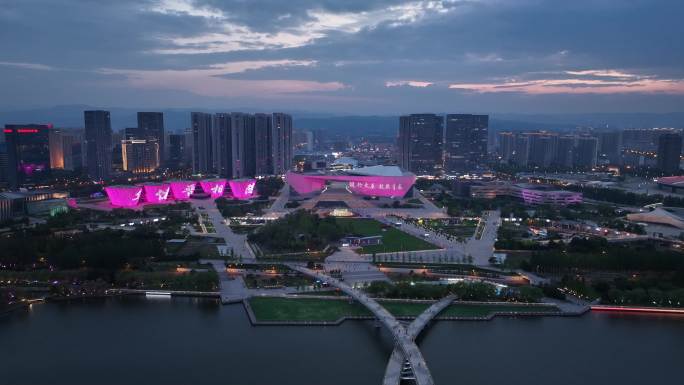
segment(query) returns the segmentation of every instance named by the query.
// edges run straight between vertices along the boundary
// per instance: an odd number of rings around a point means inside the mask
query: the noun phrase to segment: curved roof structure
[[[334,165],[349,165],[353,167],[357,167],[359,162],[355,159],[350,157],[341,157],[336,159],[336,160],[331,163]]]
[[[301,174],[292,172],[288,172],[286,178],[287,182],[294,190],[300,194],[306,194],[321,191],[325,188],[327,182],[332,181],[347,182],[347,188],[353,193],[365,196],[392,197],[403,197],[412,187],[417,177],[411,173],[403,173],[399,175],[385,176],[387,175],[373,175],[311,174]]]
[[[640,222],[651,223],[671,226],[680,229],[684,229],[684,217],[675,212],[671,212],[663,208],[657,208],[649,212],[628,214],[627,219],[631,221]]]
[[[390,166],[376,165],[378,166],[373,166],[358,168],[346,171],[345,173],[352,175],[380,176],[400,176],[404,175],[400,168],[396,166]]]

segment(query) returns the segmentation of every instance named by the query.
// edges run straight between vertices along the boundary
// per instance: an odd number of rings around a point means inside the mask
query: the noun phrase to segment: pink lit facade
[[[578,192],[566,191],[547,191],[522,188],[519,193],[525,204],[536,205],[541,205],[564,206],[582,203],[583,199],[583,194]]]
[[[105,187],[105,191],[112,206],[127,208],[131,208],[137,206],[140,200],[143,191],[143,187],[137,186],[111,186],[109,187]]]
[[[500,196],[507,196],[521,199],[525,204],[534,205],[541,205],[564,206],[582,203],[583,199],[583,194],[579,192],[561,190],[557,190],[550,186],[523,184],[512,184],[508,182],[498,181],[493,182],[486,182],[476,185],[470,186],[470,195],[472,198],[491,199]]]
[[[149,203],[154,203],[158,204],[160,203],[164,203],[168,200],[170,193],[170,184],[144,184],[143,186],[145,194],[145,201]]]
[[[230,187],[232,195],[236,199],[242,200],[246,200],[252,198],[255,194],[256,179],[239,179],[237,180],[230,180],[228,183]]]
[[[194,193],[196,186],[196,181],[171,181],[170,186],[171,192],[175,200],[186,200],[190,199],[190,196]]]
[[[211,198],[215,199],[223,196],[225,190],[225,186],[227,182],[226,179],[208,179],[200,181],[200,185],[205,193],[210,194]]]
[[[327,181],[335,181],[348,182],[348,186],[350,191],[356,194],[366,196],[389,197],[403,197],[412,187],[415,181],[416,177],[412,174],[397,176],[366,176],[344,175],[310,175],[288,172],[286,178],[289,185],[300,194],[306,194],[323,190]]]

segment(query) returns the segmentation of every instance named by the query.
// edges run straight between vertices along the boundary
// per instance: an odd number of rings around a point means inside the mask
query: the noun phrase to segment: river
[[[195,385],[211,384],[250,385],[319,385],[380,384],[392,345],[390,335],[369,321],[348,321],[337,327],[251,326],[241,305],[222,306],[211,300],[183,298],[167,299],[146,299],[141,296],[71,303],[36,304],[29,310],[0,317],[0,385],[133,385],[172,384]],[[585,385],[677,383],[681,378],[682,358],[684,354],[684,317],[592,313],[579,318],[498,318],[490,322],[473,321],[439,322],[427,330],[419,343],[437,384],[581,384]]]

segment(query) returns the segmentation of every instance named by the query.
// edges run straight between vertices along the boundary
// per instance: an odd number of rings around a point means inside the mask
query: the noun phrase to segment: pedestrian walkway
[[[219,276],[219,282],[221,301],[223,304],[239,302],[249,297],[249,291],[246,286],[243,277],[239,275],[232,277],[227,274],[224,260],[198,260],[202,264],[210,263]]]
[[[315,278],[330,285],[338,288],[353,298],[364,306],[374,314],[382,324],[386,326],[393,336],[396,344],[401,350],[412,369],[415,379],[416,385],[432,385],[434,382],[422,354],[404,326],[390,313],[383,307],[374,300],[366,295],[361,291],[354,289],[350,286],[339,280],[313,270],[294,264],[288,264],[288,267],[301,273]]]
[[[383,385],[398,385],[402,379],[413,379],[407,364],[406,363],[406,358],[399,347],[395,346],[386,368]],[[415,339],[418,335],[432,319],[453,302],[457,298],[453,295],[449,295],[432,305],[422,313],[409,325],[407,330],[409,337]]]
[[[191,203],[198,213],[206,213],[209,219],[212,223],[215,229],[216,233],[210,235],[223,238],[227,247],[233,250],[235,256],[241,258],[242,262],[250,263],[256,261],[256,259],[253,253],[246,244],[246,235],[242,234],[237,234],[232,231],[229,226],[224,223],[224,218],[213,200],[191,200]]]

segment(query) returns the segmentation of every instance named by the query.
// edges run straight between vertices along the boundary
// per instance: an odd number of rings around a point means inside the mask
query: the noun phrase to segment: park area
[[[367,246],[357,249],[360,254],[384,253],[406,251],[429,250],[439,249],[440,248],[422,239],[413,236],[394,227],[385,225],[375,220],[371,219],[336,218],[336,222],[350,235],[361,236],[371,236],[382,235],[382,244]]]
[[[370,312],[358,303],[339,299],[303,298],[262,297],[252,297],[249,302],[257,321],[272,322],[333,322],[345,317],[371,316]],[[538,313],[554,313],[559,311],[555,306],[531,306],[495,303],[491,304],[478,304],[456,303],[447,307],[440,315],[445,317],[474,318],[486,317],[495,312],[523,314]],[[416,317],[431,305],[426,302],[415,303],[417,302],[383,301],[381,303],[389,312],[398,317]]]
[[[268,223],[248,235],[248,241],[257,246],[257,255],[268,256],[275,256],[287,254],[289,259],[297,253],[306,253],[309,257],[311,253],[324,252],[331,246],[335,246],[344,236],[382,236],[382,244],[365,246],[357,250],[358,253],[365,254],[439,249],[435,245],[406,233],[392,226],[385,225],[373,219],[338,218],[328,217],[321,218],[318,214],[304,210],[298,210],[279,219]]]

